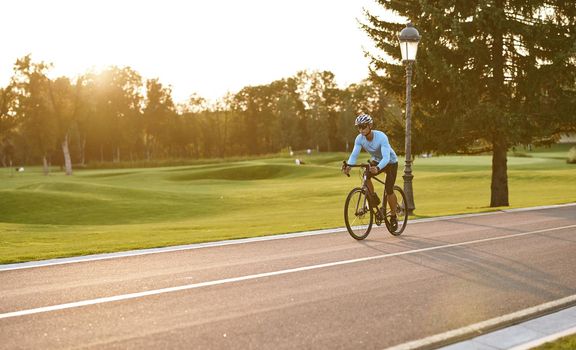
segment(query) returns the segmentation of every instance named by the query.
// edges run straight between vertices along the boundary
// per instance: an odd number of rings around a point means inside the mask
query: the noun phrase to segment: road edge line
[[[570,307],[576,304],[576,294],[573,295],[518,311],[505,315],[494,318],[442,333],[397,345],[384,349],[387,350],[404,350],[427,349],[435,349],[442,346],[446,346],[473,338],[519,323],[557,311]]]
[[[347,232],[345,227],[335,228],[279,234],[219,241],[206,242],[155,248],[147,248],[109,253],[104,253],[62,258],[32,261],[8,264],[0,264],[0,272],[51,266],[94,261],[114,259],[130,257],[153,254],[165,253],[223,246],[292,238],[305,237],[317,235]],[[443,221],[456,219],[517,212],[541,210],[559,208],[563,207],[576,206],[576,203],[566,203],[553,205],[522,208],[507,209],[488,212],[453,215],[411,220],[410,223],[414,224],[428,222]]]

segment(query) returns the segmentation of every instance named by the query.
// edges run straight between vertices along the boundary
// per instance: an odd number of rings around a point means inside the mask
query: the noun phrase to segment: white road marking
[[[576,302],[576,295],[572,295],[567,297],[542,304],[529,308],[505,315],[474,324],[454,330],[417,340],[401,344],[385,349],[386,350],[413,350],[432,346],[439,343],[447,341],[456,337],[463,337],[469,334],[476,334],[483,331],[505,323],[510,323],[516,320],[523,319],[546,311],[555,308],[571,303]]]
[[[193,244],[160,248],[144,249],[113,253],[97,254],[85,256],[53,259],[40,261],[0,265],[0,272],[5,271],[51,266],[84,262],[104,260],[137,256],[206,248],[274,240],[328,234],[340,232],[346,232],[346,228],[335,228],[329,229],[292,233],[258,237]],[[564,204],[526,208],[508,209],[499,211],[448,216],[410,220],[408,225],[426,222],[445,221],[447,220],[500,214],[518,212],[538,210],[558,208],[572,206],[576,206],[576,203]]]
[[[100,298],[69,303],[31,309],[0,314],[0,319],[16,317],[47,312],[105,303],[173,292],[225,284],[287,274],[318,269],[363,262],[392,257],[431,251],[453,247],[469,245],[506,239],[547,232],[576,228],[576,224],[561,227],[551,228],[496,237],[475,240],[464,242],[443,245],[400,252],[333,262],[289,269],[256,274],[224,279],[191,284],[154,290]]]

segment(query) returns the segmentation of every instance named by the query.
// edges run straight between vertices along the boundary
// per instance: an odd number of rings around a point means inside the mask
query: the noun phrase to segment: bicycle
[[[406,210],[406,197],[402,189],[398,186],[394,185],[394,192],[397,198],[397,208],[396,213],[398,225],[394,228],[390,223],[390,219],[392,212],[388,205],[385,192],[383,196],[381,209],[374,205],[368,198],[372,198],[373,194],[366,184],[367,181],[370,164],[349,165],[344,161],[343,166],[363,168],[362,177],[362,185],[351,190],[346,199],[344,207],[344,217],[346,226],[349,233],[355,240],[363,240],[368,236],[372,228],[373,223],[379,226],[384,222],[387,229],[392,235],[397,236],[401,235],[406,228],[408,217]],[[370,176],[370,178],[375,180],[382,184],[386,184],[375,176]],[[348,178],[351,175],[347,174]]]

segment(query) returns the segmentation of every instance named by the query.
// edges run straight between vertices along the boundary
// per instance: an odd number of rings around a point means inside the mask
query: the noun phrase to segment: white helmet
[[[361,114],[356,118],[355,122],[355,126],[364,125],[368,124],[368,125],[372,126],[373,122],[373,120],[371,116],[367,114]]]

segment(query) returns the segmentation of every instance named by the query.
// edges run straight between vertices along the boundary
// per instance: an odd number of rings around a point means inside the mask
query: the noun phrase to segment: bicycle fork
[[[354,213],[358,216],[362,216],[365,215],[369,210],[370,212],[370,204],[369,204],[367,196],[366,195],[364,196],[359,196],[358,197],[358,201],[356,207],[356,213]],[[365,193],[368,193],[368,190],[366,186],[364,186],[365,190]],[[362,197],[363,197],[363,201],[362,198]]]

